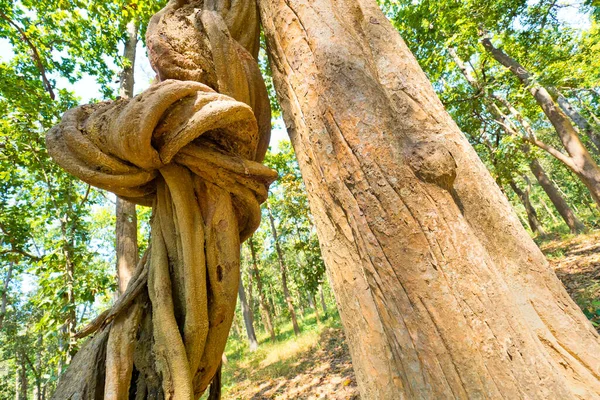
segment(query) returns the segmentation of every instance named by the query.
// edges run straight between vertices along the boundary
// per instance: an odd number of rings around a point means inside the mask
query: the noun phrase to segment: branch
[[[557,159],[562,162],[569,168],[575,172],[577,171],[577,168],[570,157],[561,152],[555,148],[540,141],[534,137],[532,138],[527,138],[528,141],[538,147],[545,151]]]
[[[15,28],[20,34],[23,40],[28,46],[32,52],[31,56],[36,66],[39,71],[44,85],[46,90],[49,94],[51,99],[55,101],[55,94],[52,85],[48,79],[46,75],[46,71],[36,46],[32,42],[28,37],[23,29],[5,14],[0,10],[0,18],[4,19],[7,23]]]

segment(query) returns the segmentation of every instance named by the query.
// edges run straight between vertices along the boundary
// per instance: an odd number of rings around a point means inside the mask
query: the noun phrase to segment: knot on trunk
[[[417,177],[425,182],[434,184],[449,191],[452,189],[456,176],[456,171],[457,167],[456,162],[449,150],[439,142],[427,141],[419,141],[411,145],[408,152],[408,161],[411,168]]]

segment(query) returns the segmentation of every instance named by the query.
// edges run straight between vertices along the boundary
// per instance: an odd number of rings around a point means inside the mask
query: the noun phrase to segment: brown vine
[[[69,172],[90,184],[110,191],[132,202],[153,207],[151,244],[122,298],[79,333],[80,337],[97,332],[84,346],[60,381],[54,398],[103,398],[108,399],[147,398],[190,399],[200,397],[217,374],[235,309],[239,279],[239,244],[251,235],[260,222],[260,203],[266,199],[268,186],[276,177],[276,173],[260,164],[266,151],[270,133],[270,108],[265,87],[255,59],[258,51],[258,17],[254,0],[212,0],[183,2],[173,0],[152,19],[148,29],[147,40],[150,58],[160,81],[135,98],[82,106],[67,112],[59,125],[47,133],[47,148],[53,159]]]

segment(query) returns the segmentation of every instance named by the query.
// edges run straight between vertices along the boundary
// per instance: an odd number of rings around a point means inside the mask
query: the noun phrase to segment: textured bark
[[[574,233],[583,231],[585,228],[572,211],[564,198],[550,180],[537,159],[531,155],[529,146],[521,146],[521,149],[524,153],[531,161],[529,165],[533,174],[558,211],[569,228]],[[504,117],[492,100],[497,100],[507,108],[512,116],[521,124],[525,132],[523,136],[527,139],[535,136],[531,127],[517,110],[504,98],[492,92],[489,99],[486,92],[484,100],[486,107],[496,121],[509,136],[518,134],[516,127],[509,125],[508,119]],[[472,87],[482,93],[483,89],[478,81],[473,77],[457,54],[453,48],[449,48],[449,52],[455,63],[462,73],[465,78]]]
[[[531,203],[529,193],[530,192],[529,188],[524,191],[519,188],[513,179],[509,179],[509,184],[511,188],[517,195],[521,201],[525,209],[529,225],[533,233],[543,236],[546,234],[541,223],[538,218],[537,212]]]
[[[566,292],[464,136],[450,118],[406,45],[373,0],[268,0],[259,3],[275,85],[287,127],[299,160],[324,257],[344,324],[362,399],[530,398],[600,398],[600,341],[597,333]]]
[[[273,321],[272,320],[271,309],[268,302],[264,291],[260,274],[258,267],[258,263],[254,246],[253,237],[248,238],[248,244],[250,248],[251,252],[252,260],[252,275],[257,287],[263,319],[266,328],[270,335],[271,341],[275,343],[276,338]]]
[[[538,141],[535,137],[529,138],[531,142],[545,150],[565,163],[582,181],[586,185],[597,205],[600,206],[600,169],[582,143],[575,128],[567,116],[556,104],[547,90],[535,82],[529,72],[515,60],[493,45],[488,37],[481,41],[485,49],[500,63],[509,69],[522,83],[530,92],[553,126],[567,154],[563,154]]]
[[[111,308],[97,317],[80,336],[99,331],[84,347],[60,381],[54,398],[157,399],[197,399],[211,383],[211,396],[220,396],[218,370],[235,309],[239,279],[240,245],[260,224],[260,203],[266,199],[269,184],[276,178],[276,173],[261,164],[270,136],[270,108],[265,86],[256,62],[258,39],[258,13],[252,0],[224,1],[172,1],[153,17],[148,28],[147,42],[152,63],[159,76],[159,82],[134,98],[83,106],[66,112],[59,125],[49,131],[46,137],[49,154],[66,170],[92,185],[108,190],[134,203],[153,206],[152,230],[149,249],[134,271],[124,292]],[[84,367],[91,359],[93,368]]]
[[[292,298],[291,297],[287,283],[287,270],[282,250],[281,249],[278,236],[270,206],[267,200],[267,205],[268,215],[270,222],[271,231],[277,254],[280,270],[282,285],[284,296],[292,322],[295,335],[298,336],[300,331]]]
[[[254,351],[258,348],[258,344],[253,324],[252,311],[248,305],[246,297],[242,280],[240,278],[240,283],[238,289],[238,295],[240,300],[240,304],[247,336],[248,338],[250,351]]]

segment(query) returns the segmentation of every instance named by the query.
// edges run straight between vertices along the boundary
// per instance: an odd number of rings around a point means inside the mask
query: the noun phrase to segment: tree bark
[[[555,88],[551,87],[549,89],[550,94],[555,98],[557,103],[562,111],[568,116],[579,129],[579,130],[584,132],[590,141],[592,150],[595,154],[600,155],[600,134],[597,133],[593,127],[584,116],[580,114],[576,108],[572,106],[566,97],[559,91]]]
[[[501,50],[494,47],[489,38],[484,38],[482,42],[483,46],[498,62],[508,68],[522,83],[528,89],[555,129],[564,148],[568,154],[567,165],[579,177],[589,190],[596,204],[600,207],[600,169],[582,143],[575,128],[567,116],[556,104],[547,90],[535,82],[529,72],[515,60]],[[535,138],[532,143],[538,144]]]
[[[138,262],[137,223],[136,205],[117,196],[116,199],[116,249],[117,277],[120,296],[125,291]],[[132,98],[134,93],[134,72],[136,53],[136,49],[138,41],[138,31],[136,21],[130,21],[127,25],[127,36],[124,45],[123,59],[128,63],[121,72],[120,95],[123,98]]]
[[[240,279],[238,290],[238,293],[244,322],[247,336],[248,338],[250,351],[255,351],[258,347],[258,343],[257,341],[253,324],[253,320],[250,309],[247,302],[243,284],[242,279]]]
[[[541,186],[569,228],[572,233],[579,233],[585,231],[586,229],[582,222],[577,217],[562,195],[560,193],[554,184],[550,179],[538,160],[535,158],[529,163],[530,169]]]
[[[275,225],[274,220],[269,202],[266,202],[270,223],[271,231],[278,258],[282,283],[282,287],[285,299],[292,322],[294,332],[297,337],[301,333],[298,324],[293,302],[287,284],[287,270],[281,248],[279,243],[279,239]]]
[[[14,262],[10,261],[8,265],[8,270],[3,284],[0,308],[0,329],[2,328],[4,319],[6,315],[6,312],[8,300],[8,293],[9,287],[12,277],[14,266]]]
[[[525,209],[528,220],[529,225],[533,233],[539,235],[543,236],[546,234],[541,223],[538,218],[537,212],[531,203],[529,195],[529,190],[524,191],[519,188],[512,178],[509,181],[509,185],[521,201]]]
[[[320,294],[320,298],[321,304],[323,311],[325,319],[327,318],[328,312],[327,306],[325,300],[323,287],[324,286],[320,285],[319,290]]]
[[[17,400],[28,400],[28,380],[26,362],[25,358],[22,354],[19,358],[18,381],[18,385]]]
[[[274,342],[276,341],[276,337],[270,308],[263,288],[262,281],[260,275],[256,254],[254,246],[253,237],[248,238],[248,244],[250,248],[251,252],[252,260],[252,274],[253,278],[256,283],[257,288],[259,296],[260,305],[263,312],[263,320],[266,328],[270,335],[271,341]]]
[[[529,147],[525,145],[520,148],[531,161],[529,165],[533,174],[558,211],[569,228],[571,232],[576,233],[585,230],[585,228],[575,215],[568,205],[566,201],[549,179],[536,157],[532,157]],[[512,135],[517,134],[516,129],[506,124],[505,119],[491,99],[497,100],[507,108],[511,114],[522,125],[525,132],[525,138],[531,137],[535,136],[531,127],[524,119],[520,113],[504,98],[492,92],[490,99],[485,93],[484,102],[490,113],[508,135]],[[474,89],[483,92],[481,85],[470,73],[453,48],[449,48],[449,53],[467,81]]]
[[[288,131],[297,154],[328,273],[335,291],[362,399],[529,398],[598,398],[600,394],[600,338],[576,304],[572,301],[462,133],[449,116],[410,51],[373,0],[264,0],[259,3],[274,81]]]

